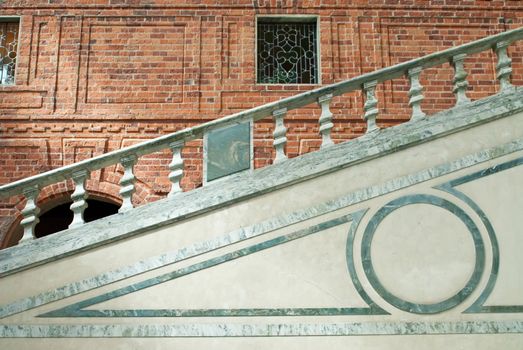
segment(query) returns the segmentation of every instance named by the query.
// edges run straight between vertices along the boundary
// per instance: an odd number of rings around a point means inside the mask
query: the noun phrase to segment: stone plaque
[[[244,170],[250,169],[251,165],[251,122],[228,127],[210,132],[206,135],[204,159],[206,172],[205,173],[205,181],[208,182]]]

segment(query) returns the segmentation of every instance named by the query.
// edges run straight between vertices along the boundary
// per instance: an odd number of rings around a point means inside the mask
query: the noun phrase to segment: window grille
[[[9,85],[14,84],[17,54],[19,23],[17,19],[4,20],[0,18],[0,85]]]
[[[317,36],[316,22],[274,21],[263,20],[258,22],[257,29],[257,82],[267,84],[318,84],[318,77]]]

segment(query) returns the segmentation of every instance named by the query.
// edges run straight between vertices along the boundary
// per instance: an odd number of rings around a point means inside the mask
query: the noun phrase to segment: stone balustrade
[[[446,63],[450,63],[454,69],[453,90],[456,100],[456,107],[460,107],[470,102],[466,92],[468,86],[464,60],[472,54],[492,49],[497,56],[496,73],[500,88],[498,93],[512,91],[513,87],[510,81],[511,69],[511,60],[507,53],[507,49],[513,42],[523,38],[523,28],[518,28],[469,43],[362,75],[348,80],[326,86],[196,126],[73,164],[17,181],[0,187],[0,199],[22,194],[27,199],[25,207],[21,211],[23,218],[21,222],[24,232],[21,243],[31,241],[34,237],[34,228],[38,221],[37,197],[43,187],[67,180],[73,180],[75,189],[71,196],[73,202],[71,206],[75,218],[69,227],[75,227],[83,224],[83,212],[86,207],[86,196],[85,183],[92,171],[120,163],[125,170],[120,182],[120,194],[123,200],[120,211],[133,209],[132,196],[135,190],[135,179],[133,168],[139,157],[169,148],[173,154],[173,158],[168,167],[170,171],[168,177],[172,184],[169,197],[181,192],[180,181],[183,176],[183,160],[181,150],[188,141],[202,138],[206,133],[228,126],[269,117],[273,118],[275,125],[274,132],[275,164],[287,160],[285,151],[286,139],[285,115],[290,111],[314,103],[322,110],[318,123],[323,148],[333,144],[330,133],[333,126],[330,105],[333,98],[357,90],[362,90],[365,101],[363,118],[367,121],[367,134],[376,133],[380,130],[376,124],[380,103],[376,94],[376,87],[383,82],[405,76],[409,79],[410,87],[408,93],[409,105],[412,109],[411,123],[427,118],[421,107],[423,97],[423,87],[420,83],[420,76],[425,69]]]

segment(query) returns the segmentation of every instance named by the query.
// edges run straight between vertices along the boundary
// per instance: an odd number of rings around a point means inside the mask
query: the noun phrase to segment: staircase
[[[458,333],[457,341],[480,350],[495,344],[473,335],[502,333],[504,344],[521,344],[523,329],[523,282],[516,268],[523,260],[517,250],[522,247],[520,212],[522,207],[523,119],[523,91],[509,82],[512,70],[506,48],[523,37],[523,27],[320,88],[8,184],[0,187],[0,199],[22,194],[28,200],[22,212],[24,235],[18,246],[0,251],[0,280],[7,291],[0,299],[0,334],[11,347],[23,338],[76,338],[79,344],[91,337],[146,338],[184,338],[312,336],[449,335]],[[239,173],[188,192],[180,191],[184,163],[180,153],[185,144],[219,128],[270,117],[274,119],[275,164],[261,169]],[[118,214],[89,223],[82,221],[87,195],[84,185],[91,172],[117,163],[124,167],[120,193],[123,203]],[[75,184],[71,208],[75,216],[68,230],[40,239],[33,239],[39,211],[35,201],[42,187],[72,179]],[[136,186],[133,168],[139,157],[166,149],[172,150],[169,179],[173,185],[167,198],[134,209],[131,199]],[[289,111],[315,103],[322,109],[318,125],[322,138],[321,150],[287,160],[285,117]],[[366,135],[335,145],[330,137],[332,126],[331,99],[357,90],[363,90]],[[409,122],[380,130],[376,124],[380,107],[376,92],[377,85],[406,75],[410,83],[409,105],[413,111]],[[454,70],[453,88],[455,107],[427,117],[422,109],[423,91],[419,77],[424,70],[450,62]],[[466,56],[489,50],[495,51],[498,93],[472,102],[467,96]],[[401,346],[416,346],[407,336]],[[429,349],[434,338],[423,338]],[[349,345],[340,340],[335,348]]]

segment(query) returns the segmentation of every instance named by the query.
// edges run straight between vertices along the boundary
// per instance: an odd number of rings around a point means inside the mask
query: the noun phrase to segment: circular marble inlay
[[[468,215],[454,204],[442,198],[430,195],[409,195],[389,202],[376,213],[365,230],[362,243],[362,260],[365,273],[374,289],[388,302],[401,310],[417,313],[435,313],[447,310],[459,304],[473,291],[479,282],[484,266],[485,255],[482,238],[477,227]]]

